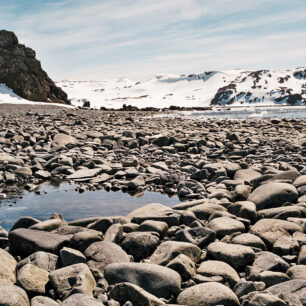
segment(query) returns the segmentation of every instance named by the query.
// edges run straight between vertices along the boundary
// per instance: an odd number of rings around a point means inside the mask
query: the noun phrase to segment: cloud
[[[294,65],[299,61],[303,64],[302,52],[306,51],[305,32],[306,5],[304,0],[280,0],[276,2],[272,0],[157,0],[110,0],[98,1],[94,0],[32,1],[33,5],[24,10],[24,0],[15,0],[13,5],[0,5],[0,18],[3,25],[15,31],[21,42],[35,49],[46,70],[58,79],[64,78],[104,78],[124,75],[128,76],[143,77],[162,72],[200,72],[205,69],[218,70],[243,66],[280,67],[284,65]],[[298,35],[298,41],[294,41],[294,35]]]

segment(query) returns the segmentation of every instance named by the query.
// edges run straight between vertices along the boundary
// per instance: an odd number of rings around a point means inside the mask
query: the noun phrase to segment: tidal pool
[[[104,190],[91,191],[87,191],[83,193],[79,193],[74,190],[77,186],[63,183],[58,186],[50,185],[43,185],[40,187],[41,195],[38,195],[33,192],[24,191],[18,194],[8,194],[7,198],[0,200],[0,224],[4,229],[9,230],[16,221],[23,216],[31,216],[40,220],[44,220],[49,219],[54,212],[61,213],[66,221],[71,221],[80,218],[99,216],[103,216],[126,215],[133,210],[150,203],[160,203],[170,207],[181,202],[177,196],[170,197],[159,193],[150,192],[146,191],[135,196],[130,195],[121,191],[115,192],[108,192]]]

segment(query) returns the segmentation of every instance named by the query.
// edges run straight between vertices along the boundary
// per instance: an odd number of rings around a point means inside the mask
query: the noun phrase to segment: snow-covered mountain
[[[201,74],[183,75],[174,75],[164,74],[144,82],[138,82],[123,78],[116,80],[92,81],[70,81],[66,80],[57,83],[68,95],[74,105],[82,105],[85,100],[90,101],[91,107],[98,108],[102,107],[113,108],[121,108],[124,104],[135,106],[140,108],[147,107],[156,107],[161,108],[173,105],[183,107],[199,107],[229,105],[273,105],[277,104],[296,105],[306,105],[306,67],[290,70],[269,70],[249,71],[245,70],[217,71],[205,72]]]

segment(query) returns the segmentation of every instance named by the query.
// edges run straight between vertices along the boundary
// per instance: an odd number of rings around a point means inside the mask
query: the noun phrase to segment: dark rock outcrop
[[[0,84],[3,83],[13,90],[19,96],[32,101],[51,102],[70,104],[66,93],[61,88],[57,87],[53,81],[49,77],[46,72],[42,69],[40,61],[37,60],[35,51],[19,43],[15,33],[4,30],[0,30]]]

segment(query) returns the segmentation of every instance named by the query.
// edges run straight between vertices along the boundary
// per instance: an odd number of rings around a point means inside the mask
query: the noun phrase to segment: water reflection
[[[104,190],[88,191],[81,193],[74,191],[79,185],[71,185],[67,183],[60,184],[58,182],[50,184],[42,184],[33,192],[18,189],[14,192],[8,192],[7,198],[0,201],[0,225],[8,231],[17,219],[23,216],[30,216],[42,220],[49,219],[54,212],[62,214],[66,221],[74,220],[79,218],[99,216],[126,215],[131,211],[144,205],[151,203],[160,203],[171,207],[180,202],[177,196],[171,197],[157,193],[145,191],[132,196],[121,191],[115,192],[108,192]],[[39,196],[37,193],[41,193]]]

